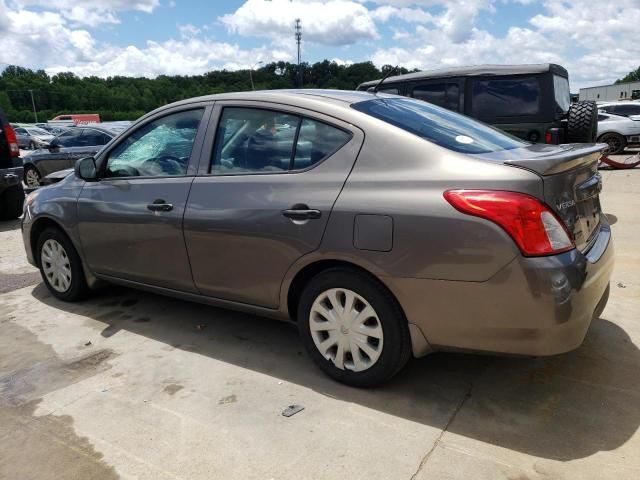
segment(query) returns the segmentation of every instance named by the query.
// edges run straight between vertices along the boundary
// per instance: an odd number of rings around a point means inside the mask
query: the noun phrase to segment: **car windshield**
[[[352,108],[377,118],[443,147],[458,152],[470,154],[475,154],[514,149],[528,144],[497,129],[468,117],[422,101],[398,98],[388,99],[379,98],[353,104]]]
[[[36,128],[28,128],[27,130],[29,134],[34,135],[50,135],[50,133],[43,129],[35,127]]]

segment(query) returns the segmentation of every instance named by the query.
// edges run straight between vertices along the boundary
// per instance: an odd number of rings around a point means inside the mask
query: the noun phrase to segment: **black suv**
[[[7,220],[17,218],[22,214],[24,195],[22,184],[23,170],[20,152],[15,132],[8,121],[2,109],[0,109],[0,220]]]
[[[571,104],[567,69],[555,64],[533,64],[529,65],[487,65],[452,68],[412,73],[386,78],[380,85],[380,80],[368,81],[358,86],[358,90],[364,90],[395,94],[416,98],[478,119],[523,139],[533,142],[558,143],[590,143],[595,141],[597,128],[597,110],[595,102],[579,102]]]

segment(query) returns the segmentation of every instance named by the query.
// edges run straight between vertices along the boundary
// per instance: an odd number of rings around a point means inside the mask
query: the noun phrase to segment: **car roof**
[[[72,130],[75,128],[80,129],[80,128],[85,129],[93,129],[110,135],[114,135],[121,132],[124,128],[115,126],[111,127],[107,126],[103,126],[96,124],[87,124],[83,125],[78,125],[71,127],[66,128],[65,131]]]
[[[540,64],[504,65],[487,64],[472,66],[452,67],[415,72],[402,75],[388,77],[384,83],[388,83],[435,78],[470,76],[510,75],[529,74],[536,74],[549,72],[556,73],[563,76],[568,77],[568,73],[566,69],[558,64],[546,63]],[[364,87],[375,86],[379,79],[361,83],[359,87]]]

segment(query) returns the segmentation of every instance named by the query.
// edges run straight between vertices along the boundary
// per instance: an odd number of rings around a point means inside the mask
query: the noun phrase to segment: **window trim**
[[[205,135],[209,126],[210,118],[213,107],[213,102],[197,102],[185,104],[178,107],[170,108],[161,108],[160,110],[149,113],[130,126],[120,134],[116,134],[95,156],[98,176],[98,181],[108,181],[110,182],[122,180],[128,181],[135,180],[176,178],[193,177],[197,174],[197,169],[201,154]],[[183,175],[151,176],[107,177],[103,175],[108,162],[109,156],[114,149],[124,141],[140,129],[153,122],[159,119],[181,112],[200,109],[204,111],[193,144],[190,157],[187,163],[187,172]]]
[[[202,171],[202,157],[198,176],[209,177],[229,177],[263,175],[285,175],[305,173],[319,166],[354,139],[354,132],[346,128],[339,126],[332,122],[312,116],[315,112],[284,104],[275,104],[267,103],[264,105],[257,105],[253,102],[244,103],[241,101],[228,101],[217,104],[210,122],[213,133],[213,137],[210,148],[208,144],[203,148],[203,153],[210,152],[208,160],[205,161],[205,171]],[[295,134],[289,171],[278,171],[222,173],[212,173],[213,161],[213,156],[215,152],[218,127],[225,108],[237,108],[263,110],[299,117],[298,126]],[[295,159],[295,154],[297,147],[297,142],[300,128],[304,119],[320,122],[342,131],[348,134],[348,138],[341,144],[318,161],[306,168],[293,170],[291,167]],[[291,110],[287,110],[286,107],[291,107]],[[308,112],[312,113],[310,116]]]

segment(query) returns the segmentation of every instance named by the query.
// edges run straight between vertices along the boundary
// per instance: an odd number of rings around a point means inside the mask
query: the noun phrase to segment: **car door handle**
[[[173,205],[169,203],[166,203],[165,200],[159,199],[157,200],[156,200],[152,203],[147,205],[147,209],[154,212],[167,212],[172,210],[173,209]]]
[[[295,205],[290,209],[288,209],[281,211],[284,216],[293,220],[304,220],[317,219],[321,217],[321,211],[316,209],[309,209],[309,207],[305,205]]]

